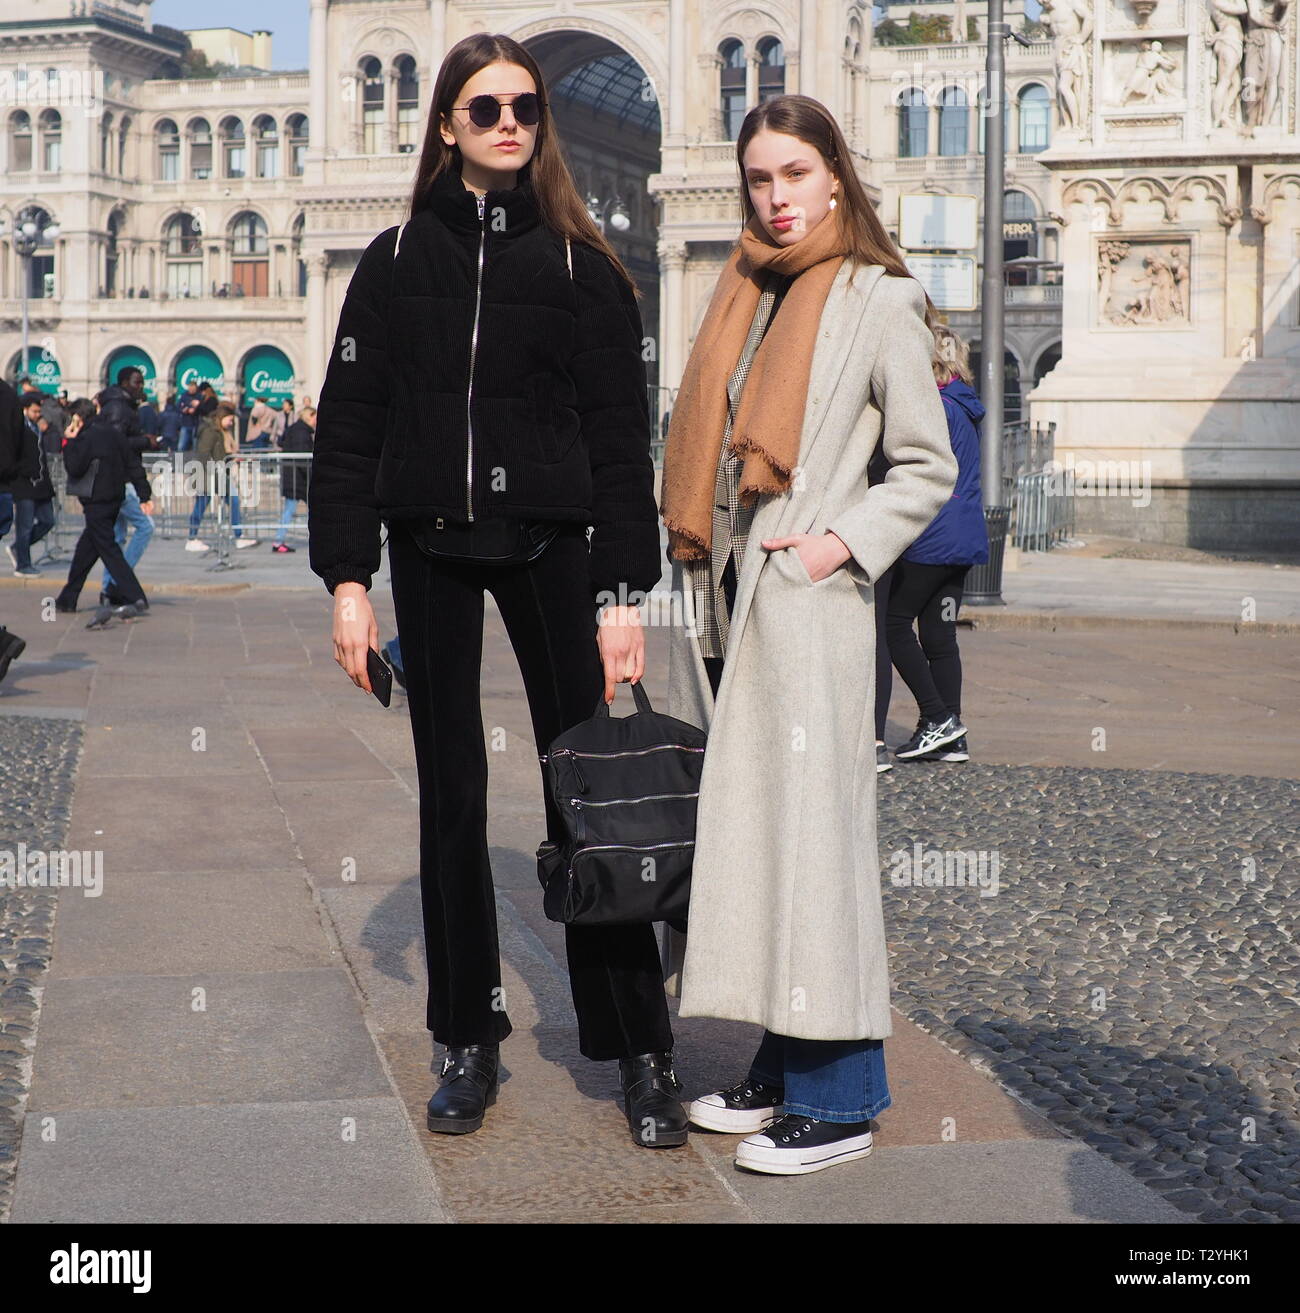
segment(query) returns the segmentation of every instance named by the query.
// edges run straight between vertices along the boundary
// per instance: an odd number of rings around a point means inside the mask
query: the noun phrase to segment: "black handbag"
[[[95,456],[90,462],[86,471],[81,475],[67,480],[65,490],[67,494],[87,499],[93,496],[95,482],[102,458]]]
[[[601,695],[592,717],[557,736],[543,759],[547,789],[565,823],[564,842],[545,841],[537,851],[538,875],[544,891],[543,909],[549,919],[571,925],[629,925],[667,921],[683,929],[687,915],[694,851],[697,802],[707,735],[703,729],[654,711],[641,682],[631,684],[638,711],[626,718],[614,718]]]
[[[416,543],[426,555],[451,561],[506,564],[529,562],[538,558],[560,530],[561,522],[532,520],[513,516],[492,516],[467,523],[450,520],[445,517],[429,517],[408,522],[408,527]]]

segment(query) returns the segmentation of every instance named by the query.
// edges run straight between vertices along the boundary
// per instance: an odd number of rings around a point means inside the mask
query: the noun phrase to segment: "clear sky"
[[[269,29],[272,34],[272,62],[276,69],[302,69],[308,67],[308,35],[310,16],[310,0],[219,0],[154,0],[152,11],[154,22],[185,30],[208,27],[230,27],[246,32],[256,29]]]

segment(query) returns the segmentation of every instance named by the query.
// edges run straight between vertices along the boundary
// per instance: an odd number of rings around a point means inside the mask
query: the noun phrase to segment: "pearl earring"
[[[834,210],[837,206],[837,202],[834,195],[829,199],[829,209]]]

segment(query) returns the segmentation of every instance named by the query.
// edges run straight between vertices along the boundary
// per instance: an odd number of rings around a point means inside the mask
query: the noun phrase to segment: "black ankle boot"
[[[498,1089],[499,1044],[476,1044],[462,1047],[448,1047],[440,1077],[440,1087],[427,1104],[427,1127],[432,1132],[461,1134],[475,1131],[483,1124],[485,1109],[495,1103]]]
[[[625,1112],[633,1138],[642,1147],[669,1147],[684,1144],[687,1139],[688,1118],[679,1098],[682,1087],[673,1072],[670,1052],[658,1052],[621,1059],[619,1065]]]

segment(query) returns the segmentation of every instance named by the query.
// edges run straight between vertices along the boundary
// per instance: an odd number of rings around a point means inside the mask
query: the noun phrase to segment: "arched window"
[[[16,110],[9,117],[9,168],[13,171],[25,172],[31,170],[33,165],[33,135],[30,115],[26,111]]]
[[[246,175],[246,141],[243,123],[238,117],[230,116],[221,123],[221,136],[223,171],[222,176],[231,179],[243,179]]]
[[[1003,232],[1003,253],[1005,281],[1007,285],[1022,286],[1037,282],[1036,267],[1032,265],[1016,264],[1009,262],[1038,258],[1037,207],[1033,198],[1026,192],[1019,190],[1004,191]]]
[[[966,155],[968,142],[968,102],[964,91],[953,85],[944,88],[941,94],[939,116],[939,155],[944,156]]]
[[[736,141],[746,110],[746,63],[743,45],[738,39],[728,39],[719,46],[718,53],[721,63],[721,110],[723,133],[726,140]]]
[[[112,136],[113,117],[111,113],[106,113],[103,117],[100,130],[100,171],[106,174],[109,170],[110,164],[110,147]]]
[[[254,122],[252,127],[256,154],[256,177],[261,178],[274,178],[280,175],[279,154],[279,130],[275,121],[270,115],[260,115]]]
[[[413,153],[419,141],[419,85],[416,61],[411,55],[402,55],[396,60],[397,82],[397,148],[399,153]]]
[[[1050,143],[1051,103],[1047,89],[1040,84],[1031,84],[1022,90],[1018,98],[1019,118],[1019,150],[1023,153],[1035,153],[1046,149]]]
[[[54,109],[46,109],[40,116],[41,145],[40,149],[42,170],[48,172],[59,172],[61,168],[61,141],[62,121],[59,112]]]
[[[202,295],[201,234],[193,216],[188,213],[181,213],[172,217],[164,227],[165,284],[168,294],[173,297],[193,297]]]
[[[162,119],[155,128],[156,171],[159,181],[175,182],[180,180],[180,135],[174,120]]]
[[[246,210],[238,215],[232,225],[233,286],[236,295],[264,297],[268,295],[269,253],[266,224],[259,214]]]
[[[187,130],[189,141],[190,178],[194,180],[206,180],[212,178],[213,162],[213,141],[209,121],[203,118],[197,118],[190,121]]]
[[[118,128],[117,141],[116,172],[118,177],[124,177],[126,172],[126,151],[129,132],[131,123],[129,119],[124,118]]]
[[[1059,342],[1045,349],[1040,355],[1034,367],[1033,377],[1035,387],[1061,360],[1061,346]]]
[[[377,58],[369,57],[361,62],[360,71],[362,82],[362,153],[375,154],[380,152],[384,111],[384,78],[381,64]]]
[[[303,176],[309,137],[309,124],[307,116],[300,114],[295,114],[290,116],[287,122],[289,157],[289,171],[291,176]]]
[[[109,216],[107,224],[107,235],[105,247],[105,274],[103,291],[106,297],[115,296],[117,291],[117,278],[119,263],[119,237],[124,221],[122,211],[114,210]]]
[[[900,158],[924,158],[928,151],[928,111],[926,93],[922,88],[915,87],[905,90],[899,100],[899,137],[898,154]]]
[[[785,86],[785,58],[783,43],[777,37],[766,37],[759,41],[757,48],[759,59],[758,101],[761,103],[776,96],[784,94]]]

